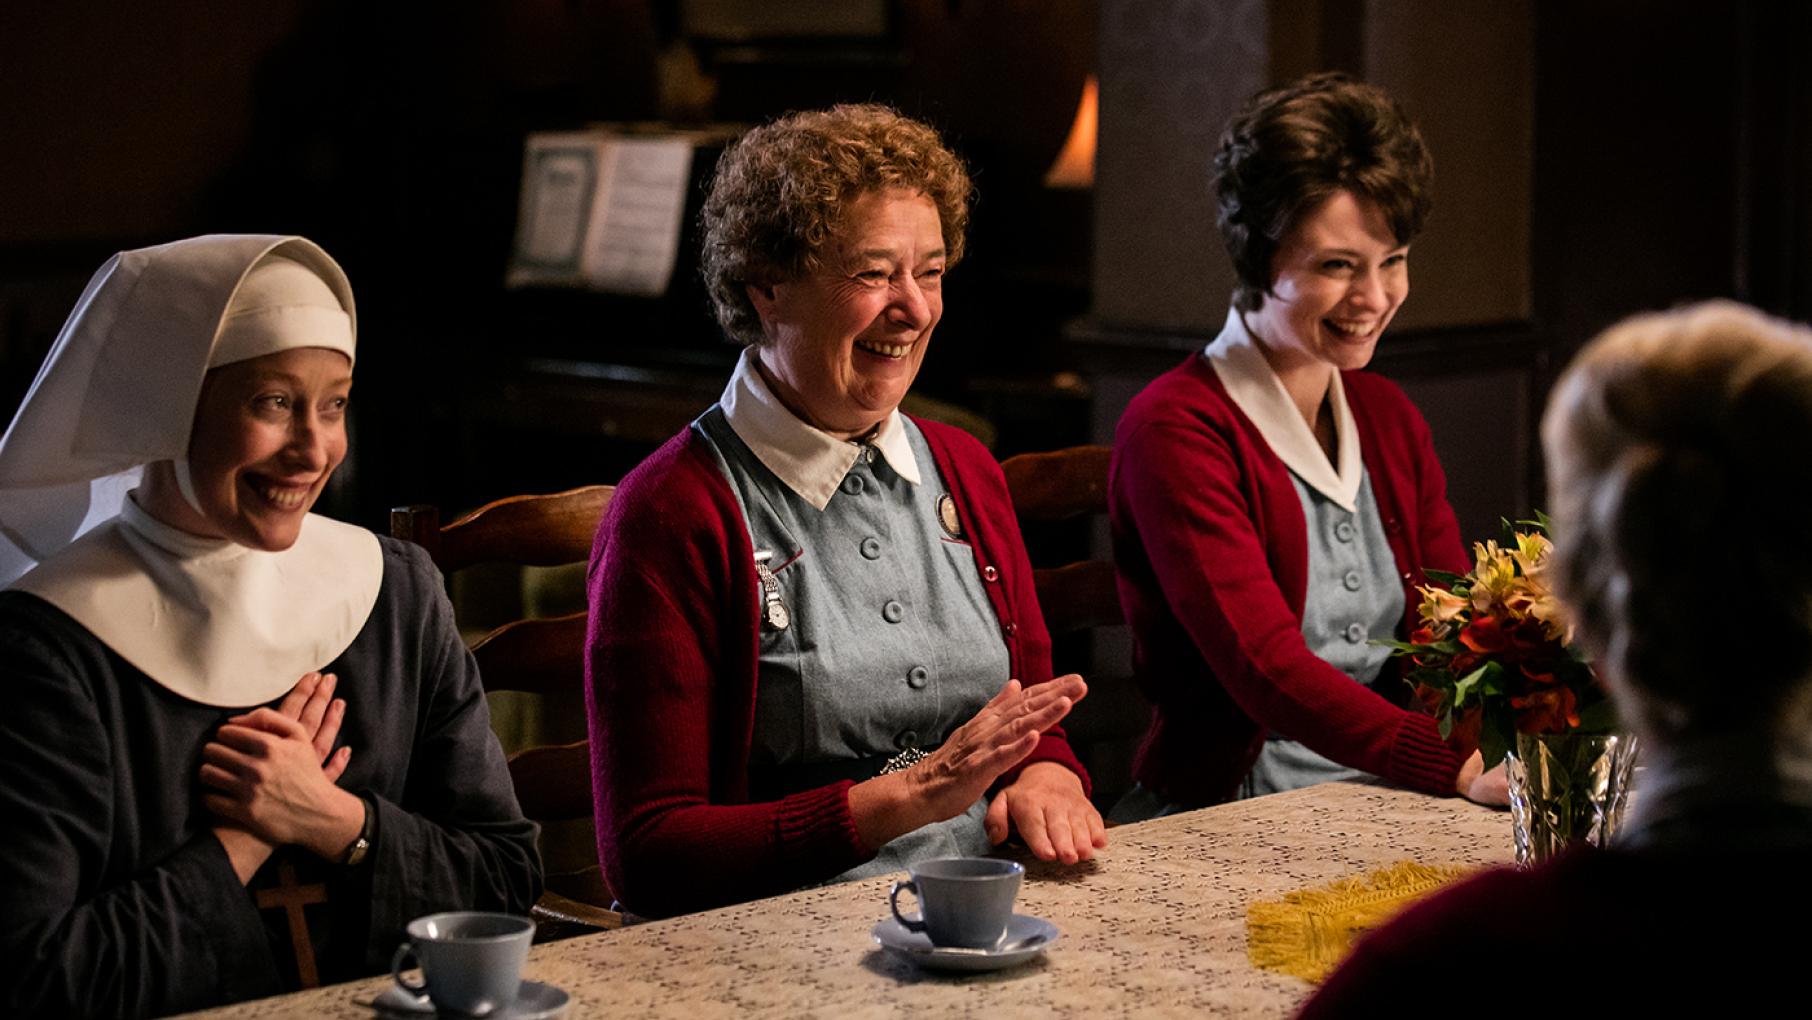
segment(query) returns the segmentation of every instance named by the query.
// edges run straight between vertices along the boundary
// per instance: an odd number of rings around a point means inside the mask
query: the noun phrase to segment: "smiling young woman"
[[[1110,478],[1110,512],[1122,593],[1133,634],[1135,668],[1157,712],[1134,769],[1139,785],[1110,815],[1119,821],[1369,773],[1422,790],[1502,802],[1501,776],[1481,776],[1476,754],[1443,741],[1431,718],[1412,710],[1378,639],[1402,636],[1426,569],[1463,570],[1466,560],[1425,423],[1395,385],[1362,371],[1409,291],[1408,251],[1428,212],[1432,162],[1416,128],[1387,94],[1339,75],[1327,73],[1258,95],[1228,124],[1215,160],[1219,228],[1239,279],[1221,335],[1135,397],[1119,423]]]
[[[8,707],[0,716],[0,903],[0,1014],[132,1017],[180,1012],[381,970],[412,917],[447,909],[527,910],[540,891],[533,825],[522,819],[472,662],[455,628],[440,576],[420,549],[309,512],[348,448],[345,418],[356,349],[352,291],[338,265],[314,244],[295,237],[214,235],[118,254],[95,275],[0,446],[0,650]],[[298,941],[284,916],[261,913],[262,892],[288,881],[326,890]]]
[[[294,545],[304,520],[347,452],[345,419],[351,386],[351,362],[343,353],[323,347],[290,349],[215,368],[204,379],[189,447],[187,468],[193,503],[184,495],[173,460],[149,465],[138,495],[140,505],[151,515],[191,534],[222,539],[269,552],[280,552]]]

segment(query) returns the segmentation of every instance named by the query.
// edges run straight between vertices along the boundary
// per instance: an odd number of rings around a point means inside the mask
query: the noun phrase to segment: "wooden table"
[[[1455,799],[1438,799],[1382,786],[1336,783],[1113,829],[1111,846],[1089,866],[1032,865],[1015,909],[1054,921],[1062,938],[1043,958],[1021,968],[992,974],[952,975],[924,971],[873,944],[869,929],[887,913],[888,878],[846,883],[535,948],[524,976],[567,989],[574,1001],[567,1017],[648,1016],[696,1020],[714,1016],[949,1017],[1272,1016],[1287,1016],[1311,988],[1299,979],[1254,969],[1246,957],[1247,905],[1407,859],[1430,865],[1504,863],[1512,854],[1508,816]],[[366,1003],[390,981],[380,977],[243,1004],[194,1016],[370,1019]]]

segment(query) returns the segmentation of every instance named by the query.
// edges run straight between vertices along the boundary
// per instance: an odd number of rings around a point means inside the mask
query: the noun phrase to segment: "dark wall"
[[[457,504],[486,493],[487,471],[515,442],[505,436],[472,462],[468,447],[486,429],[474,380],[560,340],[662,346],[673,332],[634,327],[633,308],[585,295],[538,303],[511,299],[500,283],[513,224],[522,137],[529,131],[656,116],[661,110],[659,56],[675,39],[676,6],[655,0],[524,0],[421,8],[314,0],[216,5],[149,0],[135,3],[0,6],[0,403],[12,407],[89,273],[113,250],[211,230],[297,231],[319,239],[346,264],[359,294],[363,332],[355,454],[359,482],[337,508],[373,525],[390,501],[424,499]],[[1529,321],[1489,343],[1532,346],[1538,378],[1516,412],[1532,422],[1552,372],[1592,333],[1623,314],[1705,296],[1732,295],[1796,317],[1812,312],[1811,88],[1797,51],[1812,29],[1805,5],[1535,1]],[[968,262],[951,280],[945,321],[921,388],[1000,418],[1004,450],[1072,441],[1088,432],[1064,407],[1023,398],[1076,357],[1056,340],[1060,323],[1088,308],[1088,198],[1043,190],[1038,179],[1060,142],[1094,54],[1097,5],[1089,0],[898,0],[889,36],[864,56],[771,53],[716,66],[718,115],[760,119],[790,106],[880,97],[939,124],[975,166],[979,191]],[[570,478],[614,477],[640,448],[586,440],[551,455]],[[1389,23],[1357,4],[1326,0],[1313,8],[1323,51],[1349,36],[1340,25]],[[1445,456],[1476,461],[1501,456],[1481,434]],[[664,322],[685,322],[711,343],[704,309],[683,304]],[[1449,349],[1438,336],[1408,360],[1436,365]],[[1512,461],[1539,477],[1528,428]],[[1429,399],[1466,404],[1431,382]]]
[[[661,70],[681,27],[677,5],[663,0],[511,0],[436,6],[301,0],[221,5],[145,0],[131,4],[4,5],[0,17],[0,398],[9,413],[88,276],[112,251],[210,231],[300,232],[319,241],[346,266],[358,296],[362,332],[352,456],[333,511],[378,527],[388,504],[418,500],[460,505],[510,489],[616,478],[647,448],[596,434],[485,439],[499,377],[526,358],[581,349],[603,359],[690,343],[728,361],[705,311],[684,287],[663,307],[592,295],[506,294],[501,284],[514,224],[523,138],[530,131],[656,118],[662,113]],[[699,49],[718,88],[714,107],[692,114],[757,121],[795,106],[877,98],[933,120],[974,164],[979,189],[969,260],[952,279],[946,319],[922,389],[966,403],[973,377],[1048,369],[1059,322],[1085,307],[1086,203],[1045,193],[1036,182],[1062,140],[1093,56],[1094,2],[896,0],[885,38],[846,44]]]

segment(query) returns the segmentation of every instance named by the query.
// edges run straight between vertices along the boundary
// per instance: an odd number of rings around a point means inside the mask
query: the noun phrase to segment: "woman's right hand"
[[[1081,676],[1072,674],[1026,688],[1013,679],[973,717],[953,731],[943,745],[911,768],[865,781],[850,789],[850,806],[859,835],[869,847],[877,849],[903,833],[962,814],[988,791],[1002,774],[1020,763],[1036,748],[1043,731],[1060,722],[1088,690]]]
[[[1506,808],[1509,803],[1505,762],[1500,762],[1489,770],[1483,768],[1481,752],[1475,751],[1464,763],[1456,778],[1456,793],[1479,804],[1496,808]]]
[[[350,748],[342,748],[334,754],[333,747],[344,718],[345,701],[332,698],[337,682],[335,675],[312,672],[303,676],[275,709],[278,713],[299,723],[308,734],[326,775],[335,782],[343,772],[350,760]],[[222,844],[242,884],[247,883],[274,851],[274,846],[239,825],[222,821],[213,826],[213,832]]]

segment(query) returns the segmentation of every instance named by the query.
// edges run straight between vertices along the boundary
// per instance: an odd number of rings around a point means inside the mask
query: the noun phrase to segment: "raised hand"
[[[336,678],[310,673],[274,708],[261,708],[230,718],[203,749],[199,778],[206,790],[202,803],[225,823],[215,829],[242,879],[248,879],[274,846],[295,843],[331,859],[355,838],[363,825],[364,806],[359,798],[335,786],[350,761],[350,748],[331,751],[345,714],[345,702],[332,698]],[[247,838],[264,844],[262,855]]]
[[[313,672],[304,675],[275,709],[281,714],[299,722],[308,733],[325,771],[336,783],[350,761],[351,747],[344,747],[334,754],[333,746],[344,719],[346,702],[332,697],[338,683],[336,675]]]
[[[1013,679],[973,717],[953,731],[943,745],[911,769],[862,782],[851,789],[850,804],[859,834],[868,845],[877,848],[900,834],[963,813],[1005,773],[1034,750],[1043,731],[1059,722],[1088,691],[1081,677],[1073,674],[1026,688]]]

